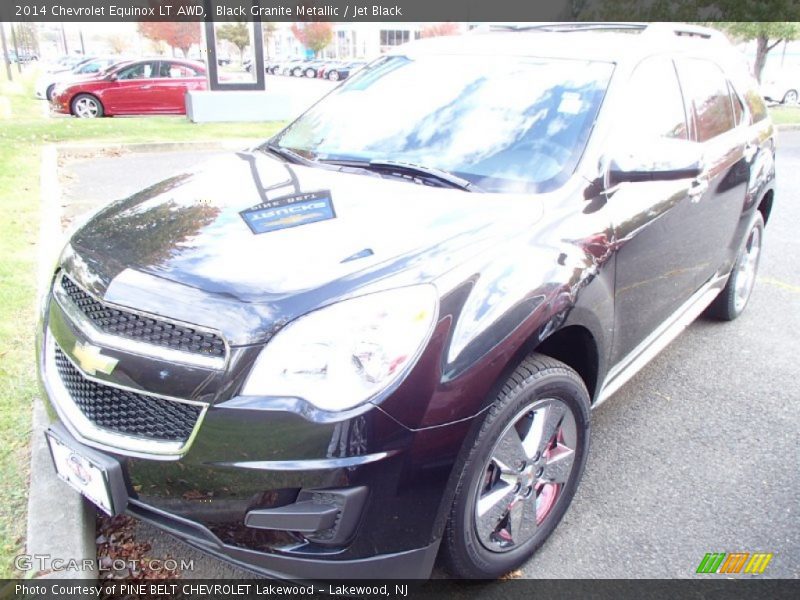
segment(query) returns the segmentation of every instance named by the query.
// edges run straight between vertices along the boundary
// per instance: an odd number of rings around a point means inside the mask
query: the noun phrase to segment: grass
[[[36,265],[39,222],[39,203],[40,150],[44,144],[67,142],[120,143],[209,140],[270,137],[279,127],[278,123],[193,124],[183,117],[117,118],[97,120],[79,120],[71,118],[48,118],[43,111],[42,102],[35,99],[32,92],[34,73],[29,72],[21,77],[14,71],[15,82],[8,82],[3,68],[0,77],[0,405],[0,579],[15,576],[13,558],[23,550],[26,521],[29,446],[32,402],[36,394],[34,354]]]
[[[769,110],[771,116],[774,123],[781,125],[800,124],[800,106],[772,106]]]

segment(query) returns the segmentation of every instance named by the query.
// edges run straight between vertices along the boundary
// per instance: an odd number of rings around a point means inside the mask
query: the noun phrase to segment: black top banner
[[[800,4],[794,0],[458,0],[267,0],[0,0],[0,21],[19,22],[111,22],[162,21],[339,21],[437,22],[446,21],[471,22],[620,21],[800,21]]]

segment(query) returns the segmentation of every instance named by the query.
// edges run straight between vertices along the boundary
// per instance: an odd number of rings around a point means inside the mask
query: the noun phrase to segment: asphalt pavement
[[[796,362],[800,352],[800,237],[796,232],[800,219],[800,132],[786,132],[779,135],[778,184],[773,212],[767,227],[757,286],[745,314],[732,324],[699,319],[613,397],[593,412],[592,445],[584,477],[569,512],[546,544],[521,571],[528,578],[692,578],[704,554],[711,552],[770,552],[775,555],[762,577],[800,578],[800,368]],[[67,162],[62,169],[62,190],[68,214],[118,198],[196,163],[199,158],[214,158],[215,151],[123,154]],[[196,551],[151,528],[142,525],[139,536],[152,542],[155,551],[195,560],[195,570],[184,577],[227,577],[244,574]]]

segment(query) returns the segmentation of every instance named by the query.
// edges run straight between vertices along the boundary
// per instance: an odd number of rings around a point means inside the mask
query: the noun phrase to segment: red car
[[[153,114],[186,114],[185,96],[188,91],[206,89],[206,69],[202,63],[184,60],[159,58],[121,63],[91,79],[74,82],[54,90],[51,102],[54,111],[83,118],[93,118],[105,116]]]

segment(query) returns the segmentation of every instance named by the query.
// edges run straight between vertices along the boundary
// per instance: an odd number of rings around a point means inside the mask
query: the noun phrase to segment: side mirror
[[[627,146],[612,155],[608,171],[608,184],[613,185],[623,182],[658,181],[665,181],[695,178],[703,172],[704,165],[702,147],[698,142],[680,139],[658,138],[645,143],[639,142]]]
[[[112,73],[108,75],[108,80],[111,81],[117,81],[118,79],[118,74],[116,73]]]

